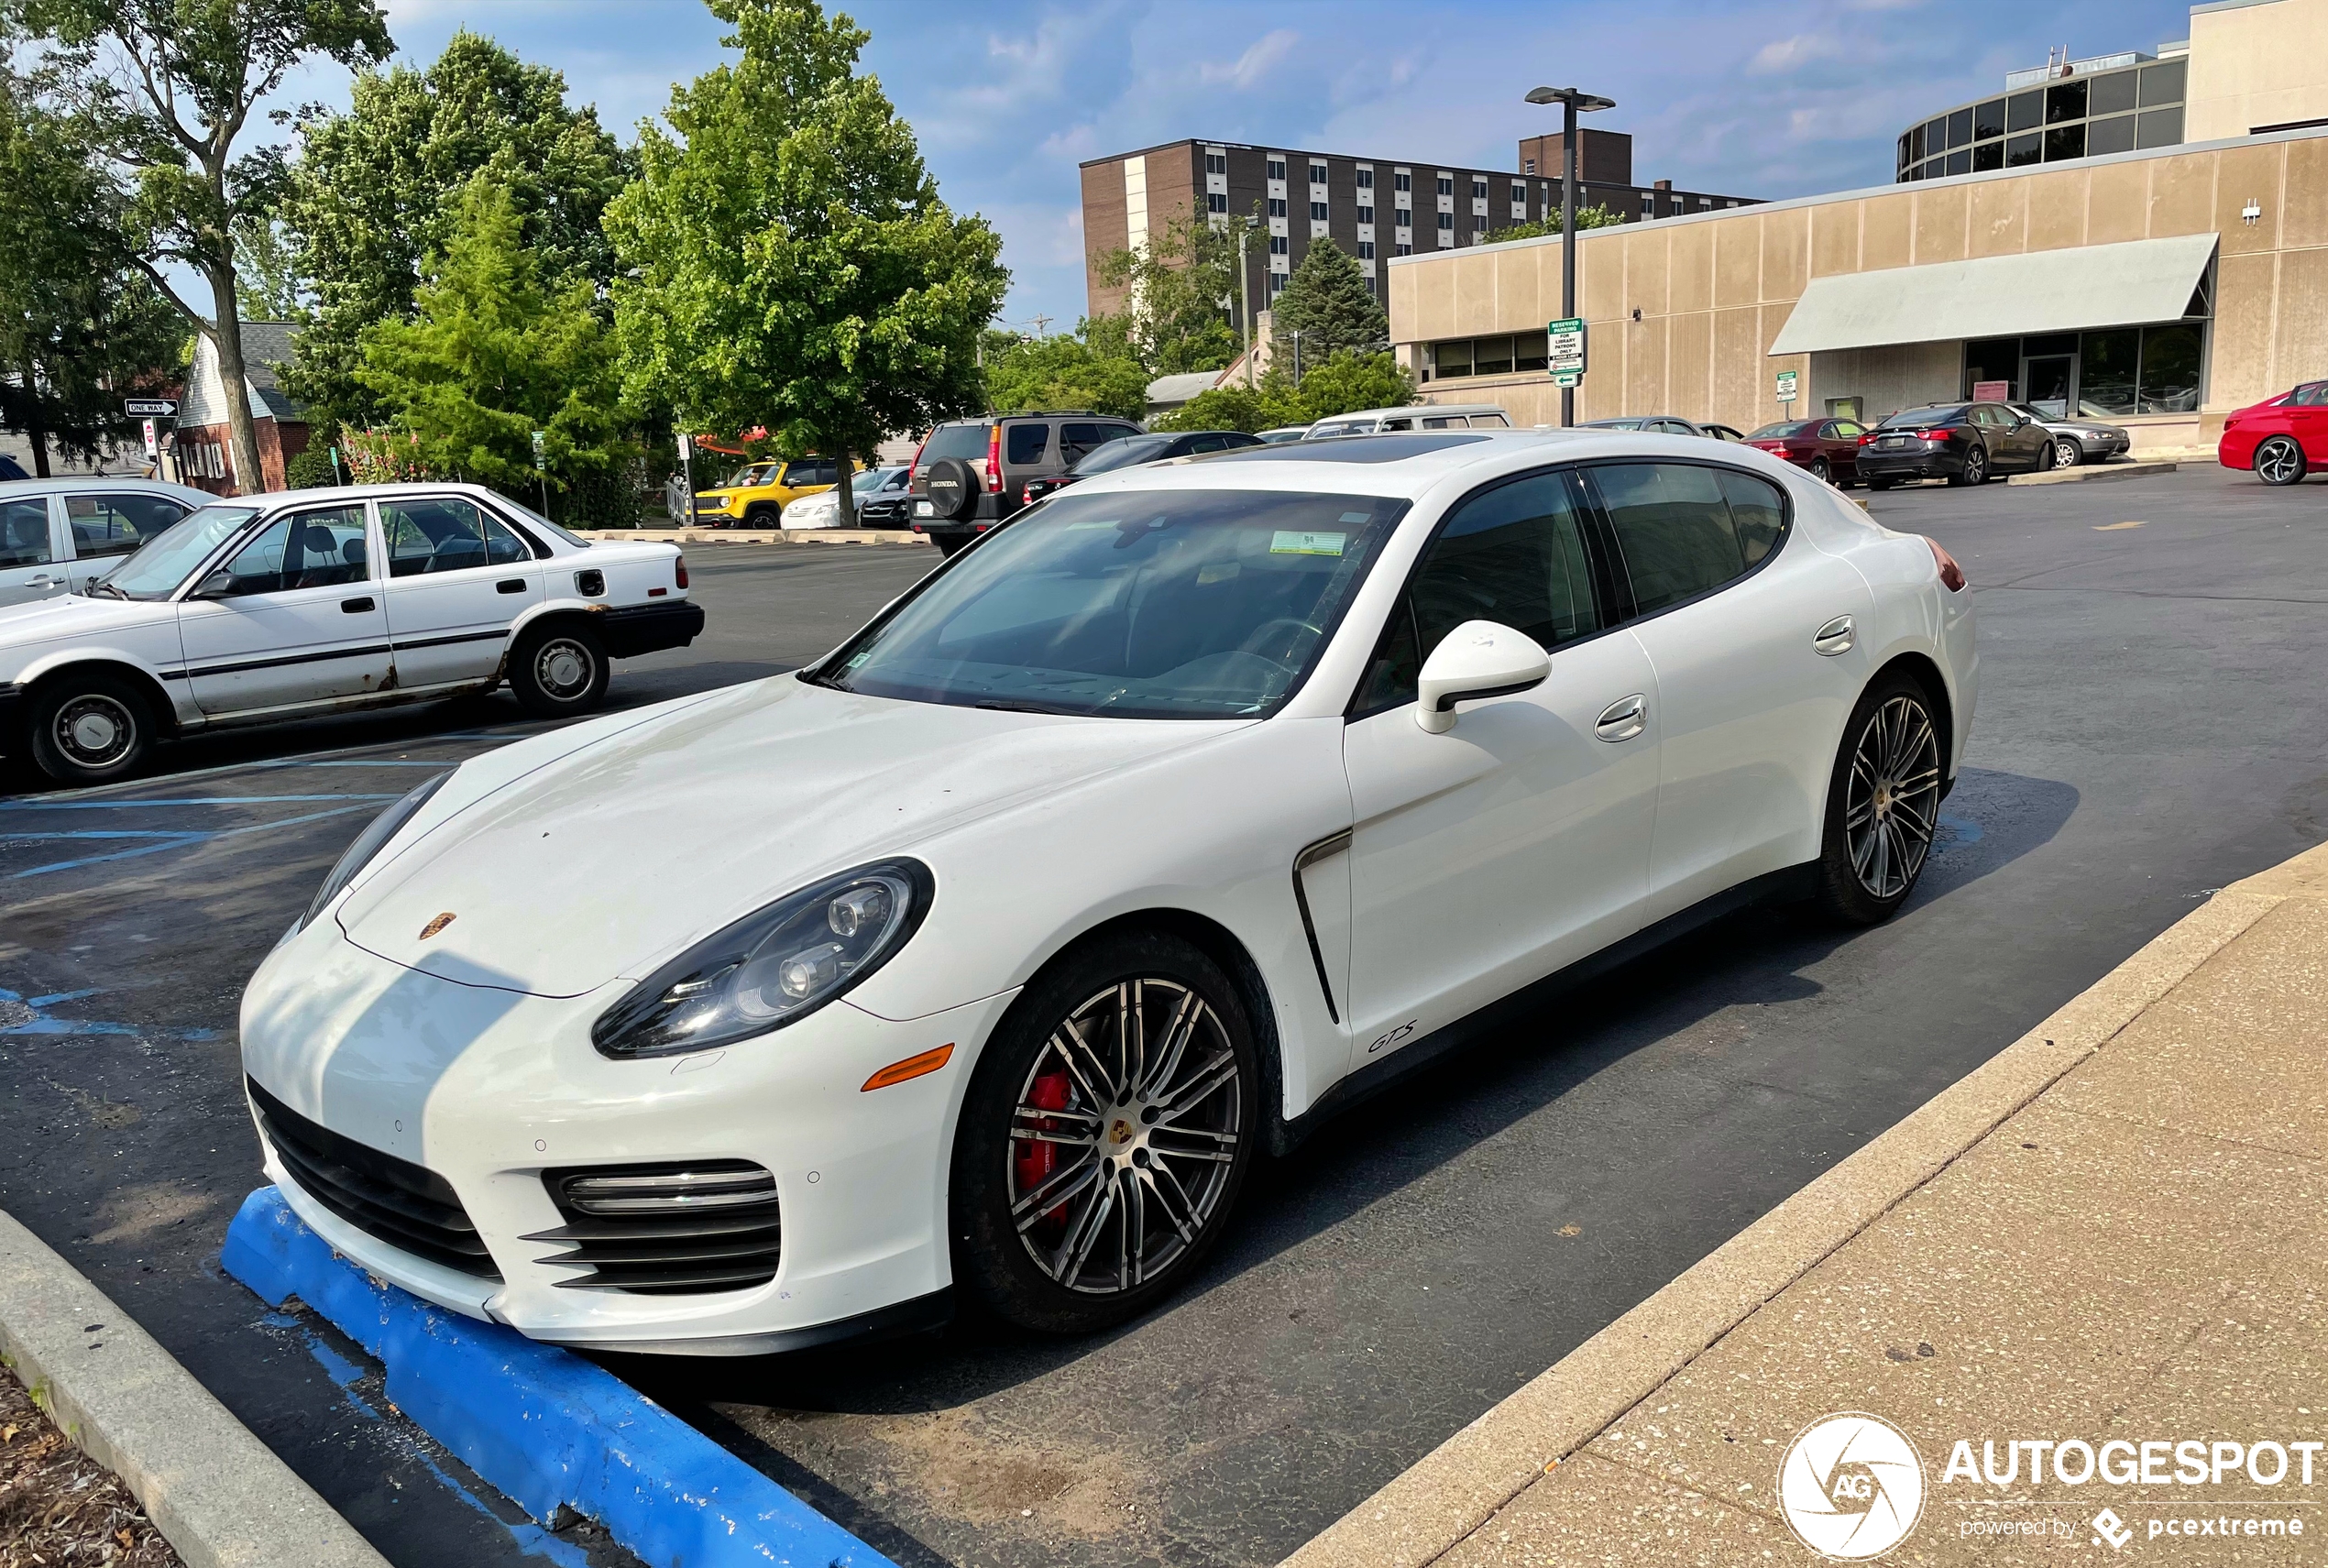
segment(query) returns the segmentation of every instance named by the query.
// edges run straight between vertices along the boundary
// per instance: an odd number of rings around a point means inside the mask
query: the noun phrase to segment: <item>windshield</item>
[[[1089,453],[1073,466],[1071,471],[1079,477],[1085,477],[1118,468],[1138,465],[1161,455],[1175,438],[1168,434],[1124,437],[1105,443]]]
[[[1815,434],[1820,422],[1785,422],[1766,425],[1756,430],[1746,438],[1751,441],[1787,439],[1792,437]]]
[[[104,590],[108,596],[145,600],[167,598],[218,545],[258,513],[256,506],[213,505],[198,509],[148,542],[92,587],[92,591]]]
[[[1405,499],[1290,492],[1170,489],[1083,495],[1070,490],[1027,512],[934,576],[922,591],[846,645],[816,678],[839,689],[908,700],[1075,715],[1201,719],[1264,717],[1300,687],[1385,540],[1410,505]]]
[[[740,468],[727,480],[722,488],[753,488],[772,481],[777,465],[770,463],[750,464]]]
[[[1878,428],[1885,429],[1914,428],[1953,422],[1964,411],[1963,405],[1945,405],[1905,410],[1886,417]]]
[[[926,466],[945,458],[979,459],[987,455],[991,428],[983,422],[941,426],[935,430],[920,452],[919,462]]]
[[[1307,434],[1310,439],[1346,436],[1374,433],[1377,422],[1373,418],[1365,420],[1334,422],[1322,422],[1312,427]]]

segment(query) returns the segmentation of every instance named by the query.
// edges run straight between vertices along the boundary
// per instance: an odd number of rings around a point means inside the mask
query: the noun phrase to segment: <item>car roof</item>
[[[1312,422],[1310,429],[1321,424],[1410,415],[1445,416],[1481,413],[1509,413],[1501,405],[1488,403],[1417,403],[1408,405],[1354,411],[1323,417]]]
[[[166,481],[126,476],[76,475],[0,482],[0,499],[101,490],[163,495],[203,504],[218,499],[191,487]]]

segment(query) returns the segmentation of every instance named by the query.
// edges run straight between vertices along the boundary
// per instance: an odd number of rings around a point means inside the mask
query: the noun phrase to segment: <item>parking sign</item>
[[[1587,367],[1587,333],[1585,322],[1580,318],[1562,318],[1548,322],[1548,367],[1556,376],[1565,373],[1581,375]]]
[[[1798,372],[1790,369],[1776,372],[1776,400],[1783,404],[1790,404],[1797,400]]]

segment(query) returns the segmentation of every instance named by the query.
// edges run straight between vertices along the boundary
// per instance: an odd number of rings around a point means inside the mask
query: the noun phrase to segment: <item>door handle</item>
[[[1814,647],[1818,655],[1831,657],[1849,652],[1855,644],[1855,619],[1850,615],[1840,615],[1824,623],[1814,634]]]
[[[1647,708],[1645,695],[1635,693],[1609,706],[1596,721],[1595,731],[1598,739],[1611,743],[1620,742],[1638,736],[1645,730]]]
[[[352,614],[368,613],[375,609],[375,600],[368,597],[347,599],[342,602],[341,608],[344,613]]]
[[[525,591],[528,584],[522,579],[508,579],[496,584],[497,592],[503,595],[522,593]]]
[[[35,588],[46,589],[64,585],[65,579],[43,573],[27,579],[27,586]]]

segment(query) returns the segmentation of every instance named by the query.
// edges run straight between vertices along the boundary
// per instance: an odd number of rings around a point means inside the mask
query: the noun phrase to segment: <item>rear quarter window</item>
[[[945,458],[977,459],[985,457],[989,441],[989,427],[982,423],[942,426],[935,430],[921,454],[921,462],[925,465]]]

